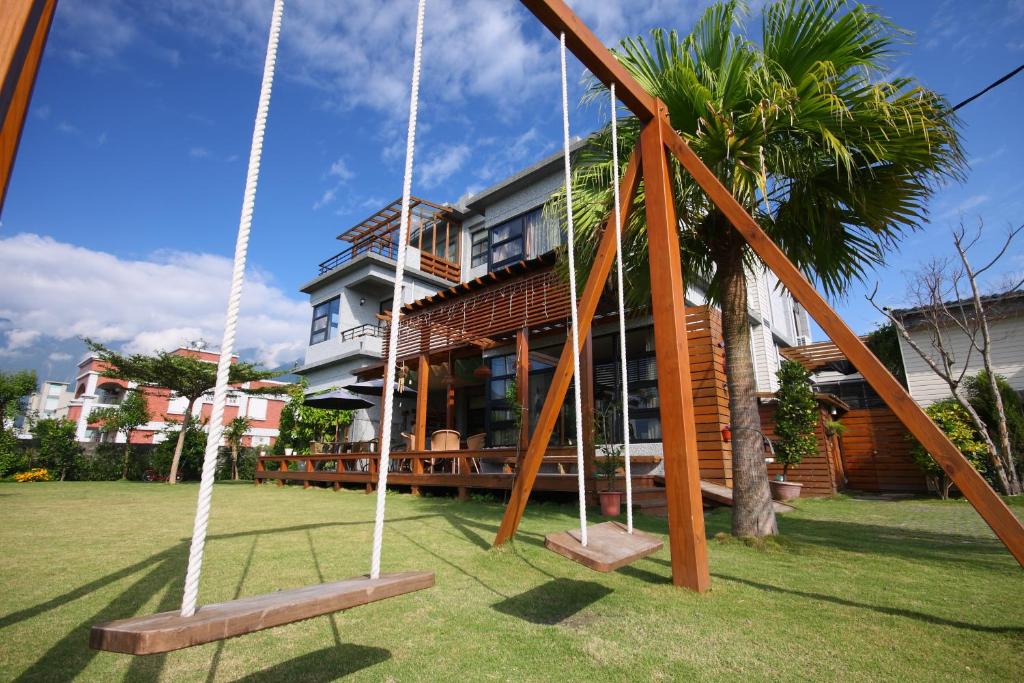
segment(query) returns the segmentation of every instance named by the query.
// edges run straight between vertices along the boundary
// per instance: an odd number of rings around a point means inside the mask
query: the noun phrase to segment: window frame
[[[338,319],[332,324],[332,314],[340,319],[340,295],[338,295],[314,305],[310,329],[309,346],[311,346],[329,341],[337,333],[338,325]],[[326,318],[326,322],[323,329],[324,338],[314,341],[314,337],[321,331],[316,328],[317,321],[322,318]],[[326,306],[326,315],[317,316],[317,310]]]
[[[471,233],[470,256],[470,267],[474,268],[488,265],[490,258],[490,233],[489,229],[484,229],[472,234]],[[478,254],[477,247],[483,247]]]
[[[525,216],[538,209],[531,209],[487,229],[489,247],[487,253],[488,272],[524,260],[526,256]],[[494,257],[496,249],[515,242],[519,243],[518,255],[496,261]],[[495,232],[511,225],[518,222],[518,232],[503,239],[496,241],[494,237]]]

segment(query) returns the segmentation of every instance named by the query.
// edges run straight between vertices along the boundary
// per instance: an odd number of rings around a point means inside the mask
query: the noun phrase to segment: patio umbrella
[[[344,389],[355,394],[367,395],[379,398],[381,396],[383,387],[383,379],[375,379],[366,381],[345,385]],[[397,383],[394,390],[396,395],[407,396],[415,396],[417,392],[410,387],[406,387],[400,392]]]
[[[336,389],[325,393],[306,395],[304,401],[305,405],[316,408],[335,410],[353,410],[374,407],[374,403],[354,394],[346,389]]]

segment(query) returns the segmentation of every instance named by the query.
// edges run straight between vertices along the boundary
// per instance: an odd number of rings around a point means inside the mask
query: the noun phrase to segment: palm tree
[[[231,451],[231,480],[238,480],[238,454],[242,441],[250,426],[250,421],[247,417],[239,416],[232,420],[225,426],[223,434],[224,438],[229,444]]]
[[[615,56],[645,88],[666,103],[672,125],[798,267],[831,297],[842,296],[848,285],[878,265],[906,232],[917,228],[925,217],[925,203],[940,183],[960,176],[964,163],[954,118],[943,98],[906,77],[886,76],[885,65],[904,33],[869,8],[841,0],[782,0],[764,7],[759,45],[743,34],[744,6],[734,0],[709,7],[687,37],[655,29],[648,39],[623,40]],[[725,217],[678,164],[672,163],[684,271],[691,282],[704,283],[711,299],[721,305],[733,433],[734,535],[758,536],[777,532],[763,455],[747,309],[747,276],[763,267]],[[573,180],[579,259],[586,269],[597,241],[595,233],[612,206],[611,129],[605,128],[579,155]],[[635,200],[624,244],[630,300],[644,306],[650,295],[642,187]],[[620,158],[625,159],[639,141],[640,122],[628,117],[619,126]],[[607,102],[607,92],[595,83],[584,99]]]

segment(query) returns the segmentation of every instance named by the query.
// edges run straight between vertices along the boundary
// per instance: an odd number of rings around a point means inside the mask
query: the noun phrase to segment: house
[[[558,220],[544,213],[545,204],[563,183],[563,162],[561,152],[451,206],[413,198],[403,297],[399,376],[409,395],[398,394],[392,438],[409,435],[395,447],[425,448],[428,434],[444,427],[479,439],[488,449],[510,449],[514,461],[521,429],[528,432],[544,401],[564,339],[569,310],[566,287],[555,269],[555,250],[566,241]],[[317,276],[301,287],[313,309],[305,364],[295,372],[306,377],[313,391],[330,389],[381,375],[387,317],[391,308],[401,202],[397,200],[337,237],[347,245],[339,254],[319,264]],[[705,392],[702,477],[730,483],[730,452],[720,433],[728,423],[720,324],[699,283],[691,283],[686,297],[695,393]],[[749,310],[759,391],[774,392],[781,349],[809,342],[808,316],[771,274],[751,273]],[[634,452],[656,468],[661,455],[660,422],[652,319],[646,311],[630,311],[626,339]],[[619,406],[618,329],[613,295],[606,295],[584,354],[584,390],[606,440],[622,441]],[[378,439],[379,409],[359,410],[349,436],[354,441]],[[552,455],[576,440],[571,410],[565,409],[552,440]],[[515,391],[523,409],[525,426],[519,428],[509,401]],[[502,472],[501,462],[477,463],[483,470]],[[553,460],[551,471],[567,469]],[[585,440],[595,425],[584,425]],[[528,367],[516,359],[529,358]]]
[[[987,314],[991,343],[990,349],[994,371],[1005,378],[1016,391],[1024,393],[1024,292],[1018,291],[983,297],[982,302]],[[943,347],[951,353],[953,370],[958,373],[966,369],[966,376],[974,375],[984,368],[981,354],[973,348],[967,333],[951,320],[936,327],[928,322],[929,307],[915,307],[891,311],[906,329],[915,344],[938,359],[933,345],[940,334]],[[935,373],[905,339],[900,336],[900,349],[907,379],[908,390],[918,404],[925,406],[951,396],[948,384]],[[964,316],[969,330],[973,319],[973,303],[970,299],[943,304],[951,315]],[[979,336],[978,343],[983,344]]]
[[[105,365],[93,354],[87,354],[79,364],[74,384],[75,389],[66,409],[68,419],[76,423],[76,434],[79,441],[86,442],[107,439],[124,442],[123,435],[102,435],[92,428],[89,416],[94,409],[119,406],[127,391],[135,388],[136,384],[103,376]],[[278,436],[281,415],[288,397],[272,394],[253,396],[238,392],[229,394],[224,416],[225,424],[241,415],[250,418],[250,427],[242,442],[244,446],[271,446]],[[176,396],[168,389],[148,387],[144,389],[151,420],[133,434],[132,443],[159,443],[165,440],[167,429],[177,429],[183,420],[188,400]],[[198,349],[181,347],[171,353],[196,357],[215,365],[219,359],[219,353]],[[212,392],[195,403],[192,416],[203,422],[208,421],[212,411]],[[269,387],[286,383],[267,380],[241,386],[245,388]]]
[[[31,396],[28,409],[30,413],[38,419],[58,418],[67,417],[70,401],[74,398],[74,394],[69,389],[70,383],[48,380],[42,383],[40,389]]]

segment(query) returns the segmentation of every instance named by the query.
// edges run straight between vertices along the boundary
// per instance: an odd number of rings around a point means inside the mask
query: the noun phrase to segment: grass
[[[0,680],[262,680],[327,681],[349,675],[354,680],[722,680],[742,677],[757,680],[1016,679],[1024,668],[1023,573],[966,503],[925,500],[874,501],[845,498],[800,501],[798,511],[781,518],[781,539],[752,545],[717,535],[729,528],[727,509],[708,515],[713,590],[703,597],[671,588],[667,550],[612,574],[596,574],[542,549],[542,534],[574,525],[572,507],[531,505],[513,547],[489,549],[503,509],[499,504],[391,495],[384,547],[384,570],[425,569],[437,572],[436,588],[341,613],[190,650],[142,658],[93,652],[85,644],[93,622],[176,608],[179,602],[197,487],[123,483],[0,484],[3,526],[0,530]],[[373,498],[358,492],[227,484],[217,486],[200,600],[217,601],[361,574],[368,570]],[[638,527],[664,534],[664,521],[640,517]],[[1020,514],[1024,499],[1012,503]]]

